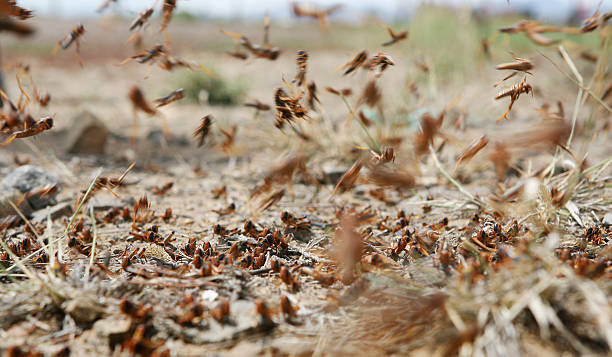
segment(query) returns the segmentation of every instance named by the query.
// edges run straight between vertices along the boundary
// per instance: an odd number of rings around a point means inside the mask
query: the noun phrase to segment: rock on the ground
[[[27,200],[21,200],[23,194],[17,190],[5,191],[4,189],[0,189],[3,192],[0,192],[0,219],[10,215],[17,215],[14,209],[8,202],[12,202],[16,205],[20,202],[18,206],[19,209],[24,215],[29,216],[33,211],[33,209]]]
[[[264,326],[260,323],[254,302],[243,300],[236,300],[231,302],[230,308],[231,312],[230,322],[221,324],[213,319],[209,319],[208,324],[208,329],[201,331],[200,330],[194,331],[188,337],[191,343],[199,344],[208,343],[217,343],[225,341],[234,340],[241,336],[261,332],[271,327]]]
[[[2,181],[0,185],[0,195],[2,198],[2,206],[8,206],[12,215],[14,211],[6,201],[7,198],[11,198],[14,203],[20,200],[25,193],[49,187],[53,185],[59,185],[58,179],[40,167],[29,165],[25,165],[17,168],[7,175]],[[26,199],[32,208],[27,212],[22,212],[28,216],[33,209],[40,209],[55,203],[54,197],[61,189],[56,190],[58,191],[47,194],[43,197],[39,196],[33,196]],[[4,212],[4,207],[0,211]]]
[[[323,177],[322,175],[322,181],[326,183],[335,185],[338,181],[346,172],[350,167],[346,166],[342,166],[335,162],[326,162],[322,164]]]
[[[34,212],[33,211],[31,220],[35,223],[40,223],[46,221],[49,215],[52,221],[62,217],[66,216],[70,216],[73,212],[72,206],[70,202],[64,202],[48,207]]]
[[[96,300],[94,296],[85,296],[81,295],[64,303],[64,311],[70,315],[78,324],[86,324],[91,323],[99,319],[104,314],[105,310],[104,306],[98,302]]]
[[[68,153],[83,154],[103,154],[105,150],[105,147],[108,134],[108,129],[104,123],[94,115],[87,111],[83,111],[71,119],[70,129],[67,135],[66,142],[66,150]]]
[[[609,226],[611,226],[612,224],[612,213],[606,213],[603,219],[603,224]]]

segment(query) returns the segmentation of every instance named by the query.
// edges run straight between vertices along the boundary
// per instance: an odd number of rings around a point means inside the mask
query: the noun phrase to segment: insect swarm
[[[3,70],[10,97],[0,93],[0,144],[56,111],[69,114],[84,106],[97,113],[110,130],[104,155],[61,152],[67,134],[85,138],[79,117],[65,122],[56,114],[53,128],[0,150],[3,188],[26,158],[58,179],[9,196],[19,211],[0,202],[0,288],[1,349],[8,351],[12,342],[21,344],[8,353],[63,355],[95,351],[102,355],[257,354],[271,349],[289,355],[294,342],[301,346],[313,341],[313,323],[326,330],[324,338],[317,338],[316,351],[378,355],[418,349],[424,355],[491,354],[514,356],[530,350],[572,355],[609,355],[612,341],[605,326],[612,326],[606,296],[612,269],[608,208],[610,160],[607,155],[610,92],[605,70],[608,60],[610,22],[584,23],[591,34],[581,35],[580,22],[592,12],[564,27],[522,23],[524,30],[562,41],[572,56],[558,67],[539,62],[536,47],[495,31],[482,46],[483,30],[508,20],[513,1],[499,18],[477,8],[460,17],[455,9],[419,7],[409,33],[400,24],[382,28],[356,5],[345,4],[350,25],[331,24],[327,36],[317,35],[316,23],[290,19],[275,27],[266,15],[262,25],[178,14],[196,4],[149,0],[147,6],[135,9],[128,1],[109,2],[129,19],[110,14],[89,27],[83,38],[96,44],[91,63],[82,71],[76,61],[45,60],[32,51],[11,53]],[[499,91],[526,79],[535,96],[501,128],[490,116],[493,103],[507,106],[513,95],[482,100],[493,84],[506,76]],[[155,122],[142,123],[142,141],[133,147],[128,141],[130,108],[139,116],[166,117],[174,140],[159,139]],[[152,101],[182,87],[185,97],[203,90],[233,98],[230,105],[172,103],[180,94]],[[198,63],[185,60],[190,52],[215,63],[230,80],[199,81]],[[28,20],[45,32],[31,45],[39,46],[62,26],[47,19]],[[59,201],[48,208],[33,207],[32,198],[53,196]],[[0,1],[0,31],[20,18],[6,14]],[[290,49],[292,58],[281,58],[269,41]],[[216,31],[218,22],[241,33],[227,37]],[[299,4],[301,15],[326,10]],[[442,22],[456,31],[428,31]],[[562,49],[556,46],[539,49],[546,55]],[[347,113],[359,122],[343,126]],[[234,49],[239,62],[222,53]],[[372,132],[368,141],[356,124]],[[107,172],[89,181],[99,167]],[[127,65],[113,65],[131,55]]]

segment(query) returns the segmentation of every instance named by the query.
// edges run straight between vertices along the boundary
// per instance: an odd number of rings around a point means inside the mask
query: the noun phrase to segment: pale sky
[[[356,15],[374,13],[386,18],[400,18],[409,16],[411,11],[423,2],[459,6],[478,6],[485,7],[495,12],[500,11],[521,10],[530,9],[538,18],[553,20],[562,20],[569,15],[571,10],[577,6],[584,5],[592,12],[601,1],[601,11],[612,10],[612,0],[458,0],[319,0],[311,2],[319,6],[324,7],[339,3],[344,4],[345,8],[341,17],[352,18]],[[259,18],[267,12],[276,19],[289,19],[291,15],[290,7],[291,1],[285,0],[178,0],[178,11],[188,11],[198,15],[204,15],[208,17],[229,18]],[[57,15],[69,17],[98,16],[95,11],[103,0],[18,0],[18,4],[33,10],[42,15]],[[111,9],[131,17],[153,4],[156,0],[118,0],[118,4]],[[158,0],[158,10],[163,0]]]

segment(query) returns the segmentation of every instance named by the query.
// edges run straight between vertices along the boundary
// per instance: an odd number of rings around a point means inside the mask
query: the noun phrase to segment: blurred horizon
[[[602,11],[612,10],[612,0],[552,0],[548,1],[514,0],[418,0],[411,1],[395,0],[378,0],[374,2],[367,0],[320,0],[315,2],[303,1],[299,3],[308,3],[324,8],[337,4],[343,4],[343,9],[338,14],[334,14],[333,19],[349,22],[358,21],[364,18],[374,16],[390,21],[400,21],[411,18],[420,5],[435,5],[459,8],[467,8],[489,14],[524,13],[534,18],[554,22],[565,22],[576,17],[583,18],[590,16],[598,9]],[[259,19],[267,13],[276,21],[287,21],[292,18],[291,5],[293,1],[283,0],[227,0],[223,1],[177,0],[177,13],[187,13],[197,17],[231,20],[249,21]],[[77,17],[95,17],[106,16],[111,13],[131,17],[155,4],[157,14],[161,6],[162,0],[116,0],[102,13],[96,12],[104,0],[75,1],[71,0],[20,0],[19,5],[31,9],[40,16],[68,18]]]

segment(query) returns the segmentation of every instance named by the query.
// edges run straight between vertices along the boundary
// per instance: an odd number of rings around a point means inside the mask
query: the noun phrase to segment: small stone
[[[91,113],[87,111],[84,111],[72,118],[71,128],[67,136],[66,141],[67,145],[66,150],[68,153],[79,154],[103,154],[105,150],[105,147],[108,134],[108,129],[104,123]]]
[[[335,185],[338,181],[346,172],[350,167],[346,166],[340,166],[336,163],[332,162],[324,162],[322,167],[323,174],[322,181],[326,183]]]
[[[612,226],[612,213],[606,213],[604,216],[603,220],[603,224],[608,226]]]
[[[81,296],[77,296],[76,298],[69,301],[65,303],[65,312],[69,314],[77,323],[86,324],[91,323],[97,320],[102,316],[105,311],[104,306],[98,303],[95,299],[91,297]]]
[[[9,197],[16,191],[22,195],[12,202],[19,201],[25,193],[59,184],[59,180],[41,168],[29,165],[25,165],[17,168],[7,175],[2,181],[0,185],[0,196]],[[40,209],[55,203],[54,197],[60,190],[59,188],[56,192],[47,194],[43,197],[37,196],[28,198],[27,200],[33,209]],[[30,212],[24,214],[29,215]]]
[[[158,146],[167,145],[167,141],[162,130],[160,129],[154,129],[150,131],[149,132],[146,138],[153,143],[153,144]]]
[[[95,338],[104,341],[107,346],[114,346],[122,342],[128,337],[132,323],[130,319],[126,317],[111,316],[96,321],[90,331],[95,333]]]
[[[73,212],[71,202],[63,202],[58,204],[51,207],[47,207],[43,209],[36,211],[32,214],[32,219],[31,219],[34,223],[38,223],[45,222],[48,216],[53,220],[66,216],[71,216]]]
[[[17,215],[13,207],[8,203],[9,201],[16,205],[21,201],[21,202],[18,206],[19,210],[25,215],[28,216],[32,213],[33,209],[27,200],[21,200],[23,194],[16,190],[8,192],[0,192],[0,219],[10,215]]]

